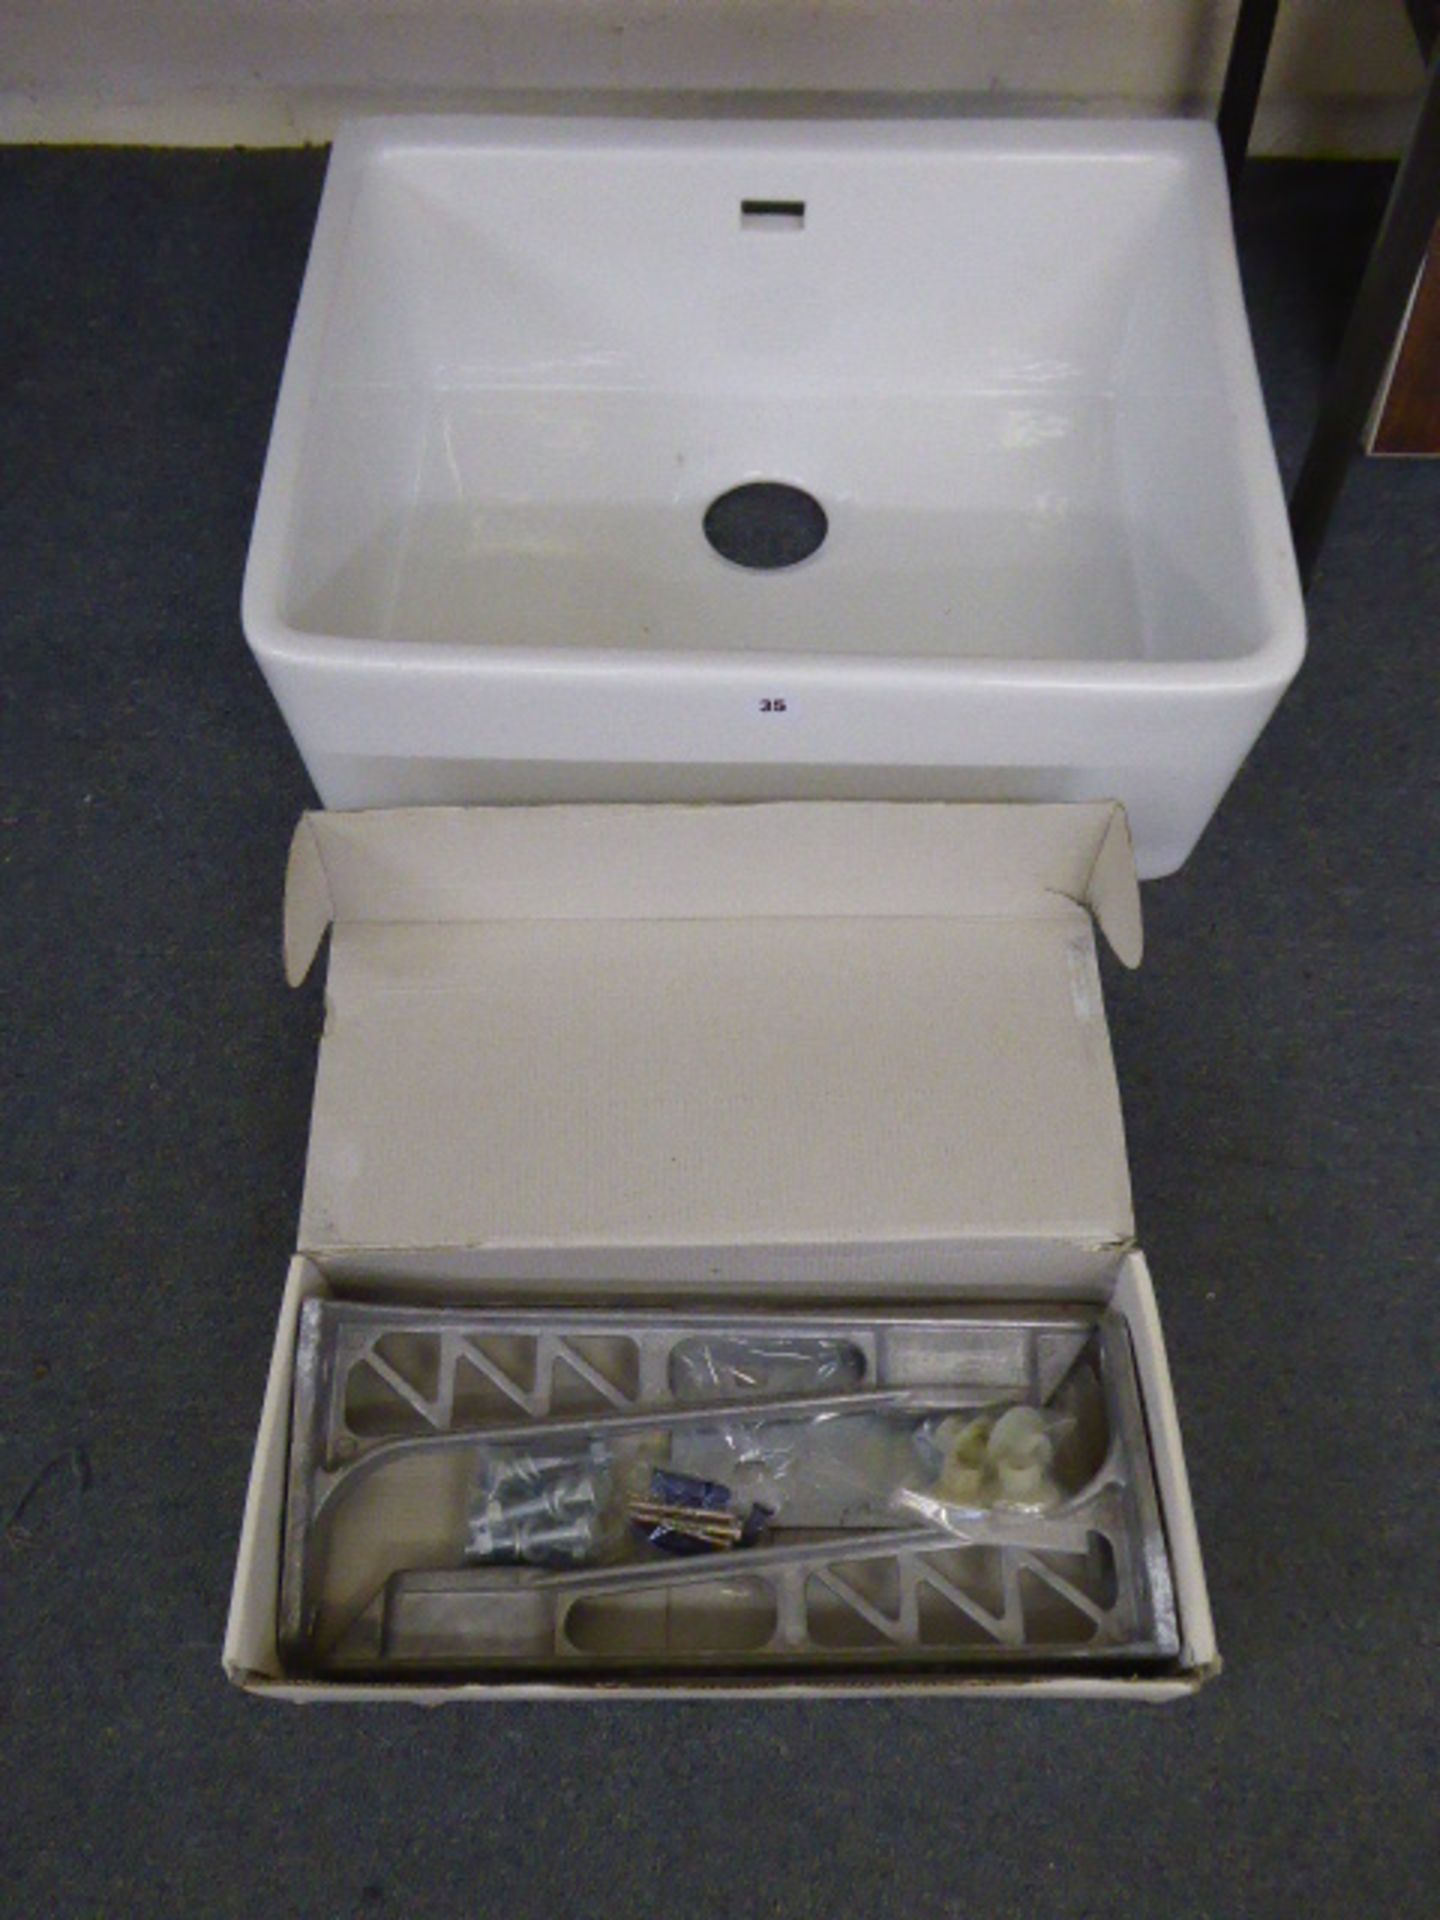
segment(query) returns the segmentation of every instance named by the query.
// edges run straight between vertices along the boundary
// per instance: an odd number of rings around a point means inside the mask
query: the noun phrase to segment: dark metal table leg
[[[1279,0],[1240,0],[1217,117],[1217,128],[1223,151],[1232,198],[1245,163],[1278,11]]]
[[[1302,580],[1308,583],[1352,456],[1358,447],[1396,341],[1440,210],[1440,57],[1431,66],[1422,105],[1335,362],[1326,379],[1316,424],[1291,501],[1291,523]]]

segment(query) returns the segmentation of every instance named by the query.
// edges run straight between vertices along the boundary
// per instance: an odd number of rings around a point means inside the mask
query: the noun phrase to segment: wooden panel
[[[1424,266],[1380,411],[1371,451],[1388,455],[1440,455],[1440,224],[1433,231]]]

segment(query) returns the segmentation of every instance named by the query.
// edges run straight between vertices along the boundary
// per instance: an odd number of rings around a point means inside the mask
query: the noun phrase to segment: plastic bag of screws
[[[594,1560],[605,1548],[612,1462],[610,1450],[594,1439],[570,1449],[480,1448],[464,1556],[469,1564],[521,1564],[553,1568],[577,1566]]]

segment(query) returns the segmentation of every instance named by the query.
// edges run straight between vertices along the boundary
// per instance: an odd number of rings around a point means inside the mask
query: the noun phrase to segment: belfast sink
[[[245,585],[245,628],[327,807],[551,800],[815,798],[1121,799],[1129,811],[1143,874],[1182,862],[1302,658],[1302,605],[1236,272],[1224,178],[1213,132],[1198,123],[543,121],[503,118],[374,120],[345,130],[331,162],[266,465]]]

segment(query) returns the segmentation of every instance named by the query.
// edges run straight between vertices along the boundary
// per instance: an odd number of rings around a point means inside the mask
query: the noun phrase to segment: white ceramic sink
[[[1120,798],[1130,811],[1143,873],[1166,872],[1184,858],[1302,657],[1302,608],[1235,268],[1225,184],[1212,131],[1194,123],[676,123],[503,119],[372,121],[346,130],[332,160],[267,463],[246,582],[245,627],[328,807],[544,799],[855,797]]]

